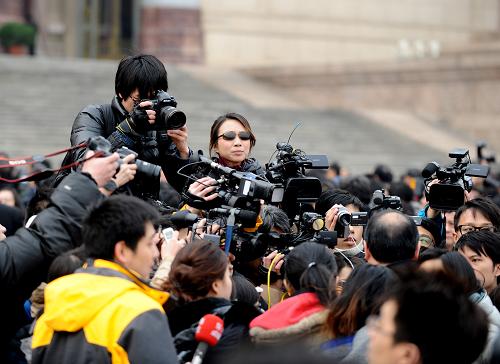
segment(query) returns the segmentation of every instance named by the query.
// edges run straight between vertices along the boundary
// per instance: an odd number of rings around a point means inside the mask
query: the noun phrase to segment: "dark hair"
[[[265,205],[261,212],[262,224],[259,228],[259,232],[270,232],[273,228],[281,230],[281,232],[286,233],[290,233],[290,222],[288,217],[286,213],[282,210],[275,206],[271,205]]]
[[[343,292],[331,305],[329,314],[326,323],[326,330],[334,337],[350,336],[364,326],[368,316],[378,312],[382,302],[381,300],[385,295],[389,288],[393,286],[397,281],[397,276],[392,270],[384,266],[376,266],[365,264],[352,272],[344,285]]]
[[[420,253],[418,259],[419,264],[421,264],[426,261],[440,258],[440,257],[448,252],[446,249],[440,248],[429,248]]]
[[[56,257],[52,262],[49,268],[47,276],[47,282],[50,282],[60,277],[74,273],[78,269],[82,267],[84,263],[84,253],[82,247],[80,247],[75,249],[68,251]]]
[[[353,176],[343,179],[340,184],[340,188],[345,190],[349,192],[361,200],[363,204],[367,205],[370,203],[373,191],[370,179],[366,176],[362,175]]]
[[[483,197],[479,197],[477,198],[466,202],[456,211],[454,219],[454,225],[455,231],[458,231],[458,226],[461,215],[468,209],[472,209],[474,214],[477,210],[486,218],[491,222],[496,229],[500,229],[500,209],[491,199]]]
[[[109,260],[113,260],[115,244],[123,240],[127,246],[135,251],[138,241],[145,235],[145,224],[148,222],[154,223],[158,218],[158,213],[152,206],[141,200],[131,196],[118,195],[112,196],[93,209],[84,220],[82,228],[82,239],[86,252],[90,258],[99,258]]]
[[[411,218],[396,210],[385,210],[375,214],[371,217],[365,230],[364,239],[371,254],[378,262],[385,263],[392,263],[412,259],[415,255],[418,239],[418,233],[417,228],[414,222]]]
[[[367,206],[361,202],[361,200],[349,192],[345,190],[338,189],[336,190],[331,190],[323,192],[318,199],[315,204],[315,211],[319,214],[325,216],[326,212],[333,206],[337,204],[340,204],[344,206],[351,204],[357,207],[361,211],[368,211]]]
[[[305,242],[295,247],[288,255],[285,259],[284,266],[284,278],[291,284],[295,291],[316,293],[321,303],[326,306],[335,295],[335,291],[334,282],[337,275],[337,267],[333,253],[324,245],[312,242]]]
[[[492,260],[493,264],[500,264],[500,234],[496,232],[484,231],[472,231],[472,232],[462,235],[455,245],[453,250],[464,250],[464,247],[467,247],[477,254],[482,255],[488,257]]]
[[[448,252],[439,257],[442,262],[444,268],[444,272],[458,283],[463,287],[465,293],[469,295],[480,290],[481,287],[476,277],[473,269],[464,256],[457,252]]]
[[[54,189],[54,188],[46,186],[42,186],[37,189],[34,196],[30,200],[26,208],[26,219],[25,224],[31,216],[36,215],[46,208],[50,202],[50,197]]]
[[[394,338],[395,343],[407,342],[415,344],[419,350],[422,363],[472,363],[481,353],[485,346],[488,334],[488,320],[486,314],[464,294],[462,288],[449,277],[441,272],[433,273],[419,272],[416,277],[402,281],[388,298],[397,304],[397,311],[394,319],[396,328]]]
[[[247,303],[251,305],[255,305],[259,300],[260,295],[257,291],[255,286],[244,276],[235,272],[232,278],[233,283],[232,290],[231,298],[238,301]]]
[[[219,279],[223,279],[226,270],[229,263],[228,258],[220,248],[214,243],[204,240],[195,240],[180,250],[172,263],[166,288],[172,292],[178,298],[181,303],[187,302],[206,297],[212,289],[212,284]]]
[[[391,170],[389,166],[382,164],[380,164],[375,167],[374,174],[376,176],[383,182],[386,183],[391,183],[393,179],[393,175]]]
[[[212,150],[217,146],[219,134],[219,130],[223,123],[228,119],[238,121],[250,134],[250,149],[254,147],[256,142],[256,139],[251,128],[250,124],[247,119],[243,116],[237,113],[228,113],[218,117],[213,123],[210,131],[209,154],[212,158]]]
[[[166,69],[161,61],[153,55],[142,55],[128,56],[124,57],[120,62],[115,77],[115,92],[117,96],[121,95],[121,100],[128,98],[135,89],[138,89],[141,99],[150,98],[155,91],[159,90],[168,91],[168,82]]]

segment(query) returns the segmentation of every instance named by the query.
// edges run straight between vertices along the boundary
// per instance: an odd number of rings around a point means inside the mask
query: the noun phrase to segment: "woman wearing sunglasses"
[[[256,159],[249,157],[251,150],[257,141],[246,118],[239,114],[235,113],[228,113],[216,119],[211,127],[209,149],[210,155],[214,161],[222,165],[241,171],[254,173],[262,176],[265,172]]]

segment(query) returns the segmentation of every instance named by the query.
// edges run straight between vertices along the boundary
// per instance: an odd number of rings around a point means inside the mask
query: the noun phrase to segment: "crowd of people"
[[[272,171],[250,156],[258,141],[249,120],[235,111],[215,116],[208,142],[208,158],[194,154],[189,145],[188,128],[168,91],[167,73],[162,62],[150,54],[122,58],[115,76],[115,94],[110,104],[86,106],[76,117],[71,132],[71,149],[59,169],[41,162],[14,168],[4,152],[0,159],[0,285],[4,293],[0,307],[5,316],[0,327],[0,362],[5,363],[276,363],[284,361],[294,363],[500,363],[500,232],[500,186],[492,172],[487,179],[461,177],[445,182],[435,175],[426,179],[412,169],[396,180],[389,166],[381,164],[365,175],[352,175],[338,163],[331,163],[328,169],[305,170],[304,156],[282,147]],[[439,209],[429,200],[431,186],[448,183],[461,190],[458,210]],[[213,315],[220,319],[209,331],[208,350],[202,335]],[[23,175],[38,176],[18,183]]]

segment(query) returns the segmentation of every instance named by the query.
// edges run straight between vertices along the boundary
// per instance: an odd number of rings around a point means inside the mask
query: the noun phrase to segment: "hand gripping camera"
[[[155,99],[141,101],[150,101],[152,104],[151,108],[156,112],[156,120],[154,124],[150,125],[151,130],[157,130],[159,131],[181,129],[186,123],[186,115],[180,110],[176,109],[177,103],[174,97],[162,90],[158,90],[155,95]]]

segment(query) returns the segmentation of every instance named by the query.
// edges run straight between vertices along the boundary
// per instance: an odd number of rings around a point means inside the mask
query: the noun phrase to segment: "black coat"
[[[30,228],[21,228],[13,235],[0,242],[0,290],[2,294],[0,301],[0,312],[3,316],[0,327],[0,362],[5,363],[4,357],[5,347],[14,334],[16,330],[26,322],[26,315],[23,307],[24,301],[30,297],[31,293],[41,282],[46,280],[48,268],[54,258],[62,253],[79,245],[81,241],[81,223],[88,207],[101,200],[103,196],[99,191],[96,184],[91,178],[79,173],[73,173],[64,179],[51,196],[51,203],[49,207],[40,213],[34,221]]]
[[[116,130],[116,126],[124,120],[128,114],[126,110],[122,107],[117,97],[114,97],[111,104],[95,105],[90,105],[84,108],[76,117],[74,121],[71,133],[71,145],[74,146],[85,142],[90,138],[97,136],[102,136],[110,141],[113,151],[125,145],[139,154],[138,159],[161,166],[162,169],[168,181],[177,191],[181,191],[185,183],[185,178],[177,174],[178,169],[188,163],[188,160],[181,159],[178,151],[175,145],[165,132],[148,131],[142,136],[136,139],[124,138],[122,134]],[[67,154],[63,164],[68,164],[81,158],[85,154],[85,149],[80,149]]]
[[[207,354],[203,362],[206,364],[211,362],[216,362],[215,356],[226,354],[232,350],[236,350],[242,345],[250,343],[248,334],[250,321],[257,317],[260,313],[256,308],[248,304],[241,302],[231,302],[226,299],[211,297],[194,301],[188,303],[177,307],[167,312],[170,329],[174,338],[174,344],[176,348],[179,360],[182,363],[190,361],[198,344],[195,339],[195,333],[200,319],[207,314],[214,314],[220,317],[224,320],[224,331],[217,345],[208,349]]]

